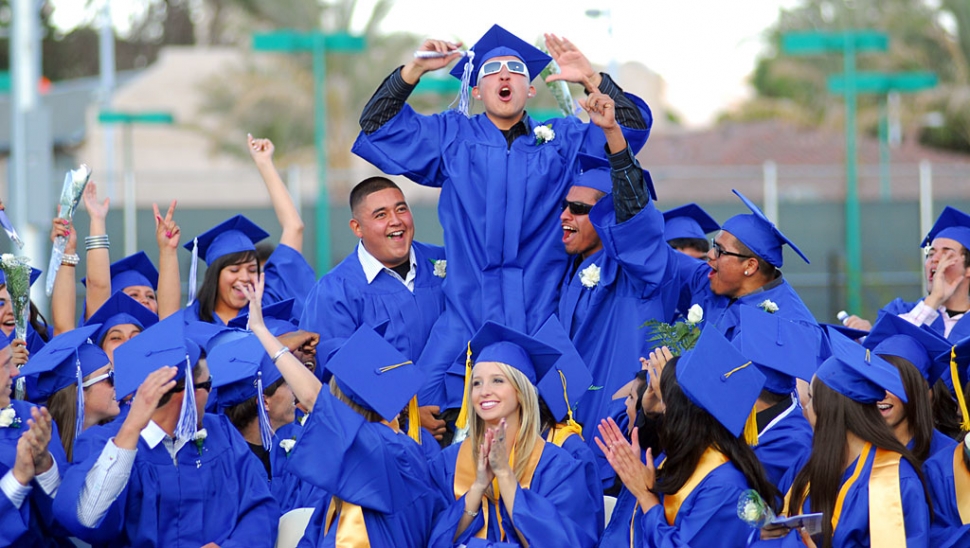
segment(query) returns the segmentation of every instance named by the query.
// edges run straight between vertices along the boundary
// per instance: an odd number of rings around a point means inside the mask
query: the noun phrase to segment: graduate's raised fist
[[[462,42],[452,42],[444,40],[426,39],[415,53],[415,57],[405,65],[401,72],[402,77],[408,84],[415,85],[424,73],[440,69],[445,67],[462,55],[458,50],[462,46]]]

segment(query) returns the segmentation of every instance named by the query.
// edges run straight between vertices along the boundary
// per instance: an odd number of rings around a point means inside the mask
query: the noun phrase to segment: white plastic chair
[[[617,498],[609,495],[604,495],[603,499],[605,512],[605,526],[609,524],[613,511],[617,501]]]
[[[313,513],[314,507],[306,507],[291,510],[281,516],[279,523],[279,530],[277,540],[275,544],[276,548],[295,548],[302,538]]]

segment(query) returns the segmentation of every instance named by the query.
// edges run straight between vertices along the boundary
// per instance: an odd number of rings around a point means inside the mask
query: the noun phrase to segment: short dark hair
[[[161,408],[169,402],[175,393],[184,391],[186,387],[186,382],[184,377],[177,381],[175,386],[163,395],[160,399],[157,408]],[[200,362],[195,365],[192,370],[193,379],[199,375],[202,365],[201,359]],[[182,366],[176,365],[177,368]]]
[[[197,295],[197,299],[199,303],[199,319],[205,322],[214,323],[215,306],[218,296],[219,277],[222,269],[230,266],[244,264],[255,260],[257,264],[257,273],[260,272],[257,251],[242,251],[224,255],[215,260],[207,269],[201,286]]]
[[[758,266],[758,271],[770,280],[775,278],[777,270],[775,266],[769,263],[755,253],[740,240],[735,237],[736,242],[737,240],[738,253],[742,255],[747,255],[756,259]]]
[[[349,204],[353,213],[358,205],[369,195],[379,191],[391,188],[401,191],[400,187],[388,178],[381,176],[372,176],[362,181],[355,186],[350,193]]]
[[[710,249],[710,243],[708,239],[704,238],[673,238],[666,241],[672,248],[677,250],[686,249],[694,249],[702,253],[708,253]]]
[[[258,403],[255,395],[245,401],[225,409],[224,414],[237,429],[241,431],[254,421],[258,419]],[[276,392],[285,382],[285,378],[281,378],[263,389],[263,395],[267,397],[272,397]]]

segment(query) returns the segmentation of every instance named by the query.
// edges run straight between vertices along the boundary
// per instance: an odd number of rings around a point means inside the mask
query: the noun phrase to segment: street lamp
[[[125,257],[134,254],[137,250],[137,226],[135,221],[136,209],[136,193],[133,162],[133,148],[132,126],[136,124],[169,125],[174,123],[174,117],[169,112],[155,111],[127,112],[121,111],[106,111],[99,112],[99,122],[106,125],[119,124],[123,125],[124,157],[124,204],[123,219],[125,235],[124,248]]]

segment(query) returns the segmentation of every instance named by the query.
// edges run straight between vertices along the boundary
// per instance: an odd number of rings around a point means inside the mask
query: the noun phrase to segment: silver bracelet
[[[478,512],[473,513],[468,511],[467,509],[464,509],[464,514],[472,518],[476,518],[479,515],[480,511]]]
[[[66,266],[75,266],[79,264],[80,259],[79,255],[75,253],[76,254],[66,254],[62,256],[61,261],[61,265]]]
[[[101,249],[110,249],[110,242],[107,234],[100,235],[86,236],[85,238],[86,250]]]
[[[283,355],[283,354],[291,352],[290,351],[287,346],[283,346],[273,355],[272,360],[273,363],[276,364],[278,359]]]

